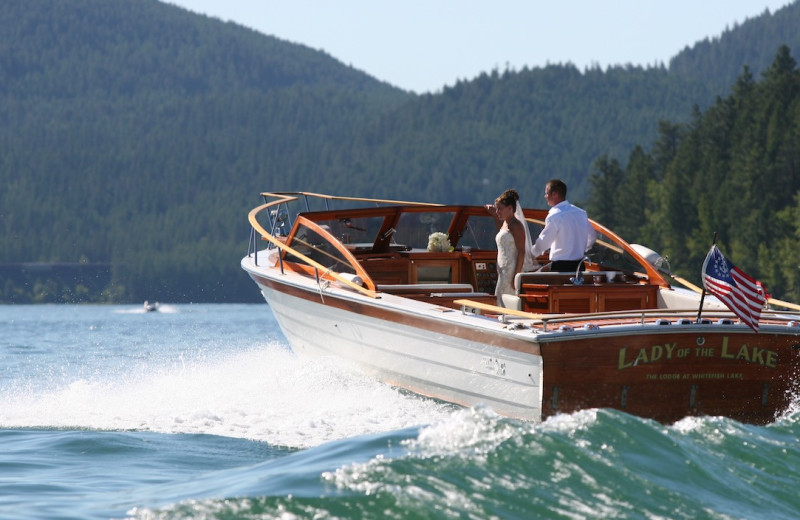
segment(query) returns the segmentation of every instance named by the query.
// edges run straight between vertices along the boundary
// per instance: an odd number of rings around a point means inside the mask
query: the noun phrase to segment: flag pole
[[[702,283],[702,290],[696,322],[700,323],[706,290],[705,289],[705,283]],[[715,245],[717,236],[717,232],[714,232],[711,248]],[[701,282],[704,275],[701,271]]]

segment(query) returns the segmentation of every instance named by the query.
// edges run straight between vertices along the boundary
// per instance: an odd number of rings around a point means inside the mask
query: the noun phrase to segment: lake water
[[[0,518],[262,519],[349,518],[489,518],[796,519],[800,517],[800,412],[797,407],[768,426],[751,426],[720,418],[690,418],[668,426],[609,410],[584,411],[535,424],[501,418],[482,408],[464,409],[392,389],[336,362],[299,358],[290,351],[266,304],[254,305],[162,305],[160,312],[146,313],[138,306],[41,305],[0,307]]]

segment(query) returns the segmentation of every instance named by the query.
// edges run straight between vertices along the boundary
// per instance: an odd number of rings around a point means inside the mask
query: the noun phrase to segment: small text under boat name
[[[742,373],[693,373],[692,374],[686,373],[682,374],[676,373],[672,374],[647,374],[645,379],[652,380],[683,380],[716,379],[714,380],[723,379],[734,379],[743,380],[744,378]]]

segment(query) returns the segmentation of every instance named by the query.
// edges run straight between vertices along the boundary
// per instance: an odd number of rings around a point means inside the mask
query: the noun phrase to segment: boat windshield
[[[298,223],[296,232],[292,238],[289,245],[295,250],[303,255],[335,272],[344,273],[356,274],[355,270],[347,258],[331,243],[324,237],[311,228],[302,223]],[[302,258],[287,252],[286,256],[286,260],[302,264],[307,264]],[[324,230],[326,226],[322,226]]]
[[[317,221],[320,226],[330,233],[349,249],[356,251],[367,251],[372,249],[375,238],[378,234],[384,221],[384,216],[353,216],[345,218],[335,218]]]
[[[463,234],[459,241],[459,246],[472,248],[474,250],[496,250],[496,242],[495,238],[498,230],[494,218],[487,215],[470,215],[467,219]],[[531,229],[532,236],[536,236]]]
[[[399,218],[394,235],[394,239],[398,242],[403,243],[411,249],[427,249],[428,245],[429,237],[432,233],[439,232],[447,234],[455,213],[454,211],[432,212],[424,211],[426,212],[404,212]]]
[[[436,232],[451,233],[451,246],[458,251],[468,247],[474,251],[495,251],[497,228],[494,218],[485,213],[470,211],[461,214],[456,209],[446,208],[437,209],[414,207],[401,212],[390,210],[350,211],[346,214],[331,212],[313,219],[323,229],[335,237],[351,252],[371,252],[382,233],[391,242],[386,245],[388,251],[427,250],[430,235]],[[586,254],[592,264],[596,264],[600,270],[610,270],[647,276],[645,268],[618,243],[617,239],[598,231],[596,243]],[[310,228],[300,223],[292,245],[295,249],[336,272],[353,272],[353,268],[341,252]],[[529,214],[526,220],[531,236],[535,241],[544,225],[544,221]],[[463,223],[463,229],[454,229],[454,222],[457,227]],[[388,226],[395,217],[394,227]],[[290,256],[291,260],[298,261]]]
[[[615,243],[613,239],[598,231],[597,235],[597,239],[595,243],[586,255],[592,263],[599,264],[603,270],[611,270],[620,271],[628,273],[636,273],[646,277],[645,268],[632,256],[621,247]]]
[[[355,255],[383,255],[408,251],[427,251],[431,234],[439,232],[447,234],[452,248],[456,251],[484,252],[483,256],[473,257],[482,260],[490,257],[490,253],[496,250],[497,222],[482,206],[457,206],[427,205],[422,203],[396,204],[392,201],[376,201],[390,204],[363,208],[363,199],[353,200],[353,204],[362,203],[362,207],[328,209],[326,200],[326,209],[313,211],[308,208],[296,214],[296,218],[314,222],[322,230],[317,232],[307,223],[298,220],[287,244],[320,265],[335,272],[358,274],[362,269]],[[635,255],[634,249],[600,223],[593,223],[598,231],[596,243],[586,254],[590,262],[590,270],[618,271],[633,279],[644,280],[661,285],[669,285],[662,273]],[[531,237],[535,239],[543,228],[547,209],[526,209],[525,214]],[[272,212],[284,231],[287,209],[277,208]],[[309,263],[298,256],[287,253],[286,259],[300,263]],[[545,254],[537,260],[544,265],[548,261]]]

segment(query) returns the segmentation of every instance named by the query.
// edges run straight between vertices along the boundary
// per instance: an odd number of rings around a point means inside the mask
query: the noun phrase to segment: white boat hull
[[[416,393],[467,406],[486,405],[499,414],[535,421],[541,421],[542,371],[541,357],[535,354],[507,349],[391,320],[377,318],[324,304],[325,299],[345,297],[356,300],[363,305],[370,305],[369,299],[350,294],[334,296],[333,291],[325,293],[316,301],[271,288],[257,281],[292,349],[301,355],[334,357],[345,360],[371,376],[395,386],[407,389]],[[421,304],[435,314],[434,306]],[[380,308],[385,308],[387,303],[384,299]],[[531,342],[531,351],[537,346]],[[422,316],[418,319],[435,319]]]

